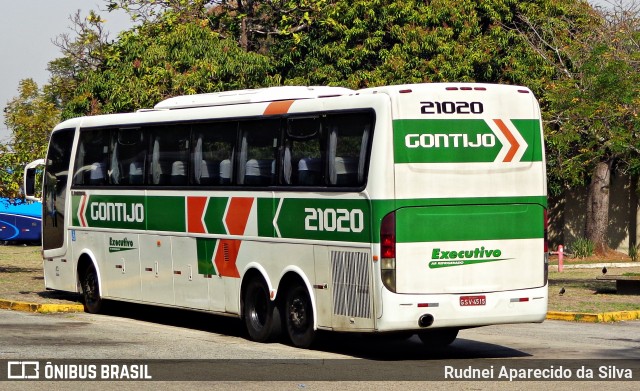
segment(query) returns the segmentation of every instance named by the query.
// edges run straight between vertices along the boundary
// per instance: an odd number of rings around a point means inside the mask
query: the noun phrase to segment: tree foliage
[[[639,64],[640,56],[640,18],[636,7],[625,8],[620,5],[611,11],[593,10],[582,19],[587,21],[588,29],[575,28],[580,19],[563,19],[563,31],[570,31],[566,36],[558,35],[558,26],[547,23],[543,18],[532,20],[520,18],[526,22],[521,32],[548,63],[556,68],[556,77],[547,87],[544,98],[546,104],[548,165],[552,193],[559,193],[570,188],[585,186],[589,187],[585,234],[595,245],[597,253],[602,254],[608,250],[607,237],[610,180],[613,169],[636,176],[640,173],[640,147],[638,109],[640,102],[640,91],[637,87],[640,80]]]
[[[322,19],[326,6],[333,2],[328,0],[275,0],[267,1],[245,0],[217,0],[212,7],[209,17],[214,29],[234,37],[242,47],[246,50],[269,54],[272,46],[284,38],[299,42],[302,36],[315,24],[316,20]]]
[[[279,83],[268,57],[242,50],[233,40],[221,39],[217,33],[206,28],[207,20],[176,23],[171,18],[158,23],[148,23],[122,34],[117,42],[111,45],[99,70],[82,72],[76,79],[77,84],[74,96],[66,104],[64,117],[91,114],[125,112],[151,107],[159,101],[171,96],[211,92],[231,89],[252,88]]]
[[[60,50],[63,56],[50,62],[47,69],[50,73],[49,88],[54,95],[58,104],[62,107],[75,97],[80,75],[98,71],[110,51],[109,36],[104,27],[104,20],[92,10],[87,17],[83,18],[79,11],[70,17],[73,34],[63,33],[55,39],[54,43]]]
[[[502,82],[527,85],[540,94],[545,80],[552,76],[553,71],[510,25],[514,23],[516,14],[529,12],[522,2],[506,0],[492,0],[479,2],[470,0],[399,1],[387,0],[334,1],[326,6],[313,28],[297,43],[290,40],[278,46],[284,78],[290,83],[325,84],[344,84],[356,88],[388,84],[453,81]]]
[[[211,29],[220,33],[222,38],[235,39],[242,49],[248,51],[269,54],[269,46],[280,37],[286,36],[298,40],[301,32],[307,31],[317,17],[321,16],[323,8],[330,0],[272,0],[266,1],[250,0],[110,0],[108,10],[122,9],[129,13],[133,19],[149,23],[154,23],[171,15],[180,23],[185,23],[197,20],[209,19]]]
[[[554,181],[552,190],[557,193],[562,191],[563,187],[588,184],[595,162],[637,156],[639,152],[634,145],[633,118],[638,91],[635,85],[638,79],[637,64],[637,32],[633,32],[634,28],[625,27],[611,15],[601,14],[592,9],[581,19],[562,17],[559,24],[549,23],[542,14],[536,20],[518,16],[522,21],[519,31],[546,62],[555,68],[555,77],[546,86],[543,100],[547,122],[547,139],[549,150],[550,173],[555,178],[562,178],[562,182]],[[584,7],[584,3],[573,5]],[[580,22],[586,23],[579,27]]]
[[[59,110],[51,98],[50,94],[38,88],[37,84],[31,79],[25,79],[20,82],[18,96],[11,100],[5,108],[5,123],[12,132],[12,137],[8,144],[0,144],[0,196],[5,197],[20,197],[20,187],[22,183],[23,168],[27,163],[45,156],[49,136],[52,129],[59,120]]]

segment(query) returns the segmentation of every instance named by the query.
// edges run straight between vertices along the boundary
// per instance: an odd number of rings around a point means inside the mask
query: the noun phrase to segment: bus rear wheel
[[[248,284],[245,290],[243,302],[243,316],[246,328],[251,339],[257,342],[266,342],[276,338],[279,330],[280,318],[277,308],[270,299],[268,287],[261,279],[253,278]]]
[[[451,345],[457,337],[459,330],[457,329],[433,329],[428,331],[423,331],[419,333],[418,332],[418,336],[423,343],[424,344],[429,347],[441,348]]]
[[[310,347],[314,340],[317,332],[314,328],[314,318],[312,304],[307,290],[303,285],[296,284],[287,292],[284,309],[284,315],[286,328],[289,339],[294,346],[301,348],[306,348]]]
[[[94,314],[99,313],[102,307],[102,299],[100,296],[98,276],[94,266],[89,264],[82,275],[81,285],[83,294],[84,308],[86,312]]]

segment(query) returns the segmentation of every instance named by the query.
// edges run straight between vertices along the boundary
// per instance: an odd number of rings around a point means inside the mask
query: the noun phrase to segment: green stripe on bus
[[[410,199],[386,200],[373,200],[372,226],[373,230],[373,243],[379,243],[380,238],[380,224],[385,215],[395,210],[402,208],[406,208],[428,206],[454,206],[458,205],[463,206],[492,205],[532,205],[547,208],[547,196],[523,196],[521,197],[489,197],[467,198],[454,198]],[[542,218],[535,224],[542,224]]]
[[[526,161],[539,162],[543,161],[543,150],[541,133],[540,129],[541,125],[540,120],[534,119],[512,119],[511,121],[518,130],[528,145],[528,147],[520,161]]]
[[[273,221],[275,213],[277,206],[276,201],[279,199],[265,198],[257,198],[258,214],[258,236],[263,237],[272,237],[276,236]]]
[[[370,219],[371,213],[368,199],[304,199],[284,198],[274,228],[278,230],[281,237],[285,238],[353,242],[367,242],[371,241],[370,226]],[[276,209],[279,200],[275,204]]]
[[[148,230],[186,232],[186,210],[185,197],[163,196],[147,196],[147,210],[146,217]]]
[[[83,216],[88,227],[123,229],[143,230],[147,228],[146,222],[149,211],[145,204],[145,196],[117,195],[94,195],[87,196],[84,206],[84,212]],[[74,196],[72,204],[73,208],[73,225],[82,226],[78,218],[78,210],[81,206],[81,202],[82,196]]]
[[[81,196],[79,196],[73,195],[71,199],[72,209],[71,224],[76,227],[81,226],[81,225],[78,218],[78,213],[79,205],[81,198]]]
[[[229,199],[228,197],[210,197],[209,199],[207,208],[204,215],[204,223],[208,233],[215,234],[226,234],[226,231],[223,222],[224,213]]]
[[[215,247],[218,240],[215,239],[196,238],[197,253],[198,269],[198,274],[212,275],[216,275],[215,268],[213,264],[213,258]]]
[[[396,212],[396,226],[397,242],[401,243],[420,242],[487,240],[497,240],[543,238],[543,215],[544,209],[539,205],[482,205],[478,206],[456,206],[401,208]]]
[[[258,236],[268,238],[279,237],[283,238],[363,243],[378,243],[380,224],[383,217],[394,210],[444,206],[460,208],[461,214],[471,214],[488,205],[493,205],[497,208],[510,208],[514,205],[530,206],[540,212],[536,216],[526,215],[528,221],[512,222],[506,217],[491,217],[483,224],[500,225],[510,224],[512,228],[508,229],[503,238],[515,235],[519,237],[542,237],[539,232],[534,235],[525,234],[527,227],[519,227],[524,223],[541,230],[542,224],[541,212],[547,205],[546,196],[507,197],[391,199],[379,200],[328,198],[257,198]],[[142,231],[146,229],[167,232],[186,233],[185,196],[93,195],[87,197],[84,217],[89,227]],[[229,197],[211,197],[204,215],[205,225],[209,234],[226,234],[222,220]],[[81,196],[72,196],[73,226],[81,226],[78,216],[78,210],[81,206]],[[406,217],[409,232],[414,229],[417,219]],[[144,209],[143,221],[138,221],[134,209],[139,212]],[[453,225],[450,231],[457,229],[450,221],[443,217],[435,220]],[[435,232],[442,230],[437,226],[419,228]],[[491,236],[499,236],[503,234],[495,233]],[[410,235],[406,240],[412,240]]]
[[[500,152],[504,146],[484,119],[406,119],[393,121],[394,144],[394,157],[395,163],[467,163],[494,162]],[[510,121],[528,145],[519,161],[525,162],[542,161],[542,153],[540,129],[540,121],[535,119],[517,120]]]

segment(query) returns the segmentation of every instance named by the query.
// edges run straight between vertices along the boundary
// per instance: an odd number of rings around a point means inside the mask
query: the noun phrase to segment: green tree
[[[566,6],[576,1],[550,1],[522,2],[514,0],[490,0],[481,2],[469,0],[400,1],[394,0],[356,0],[352,1],[336,1],[328,3],[309,31],[297,41],[285,37],[271,48],[276,53],[286,84],[346,84],[353,88],[390,84],[451,81],[469,81],[525,84],[541,95],[548,80],[554,75],[554,70],[513,26],[521,23],[516,15],[539,13],[552,23],[560,21],[562,17],[580,18],[583,12]],[[540,4],[537,8],[530,3]]]
[[[275,0],[267,1],[245,0],[215,0],[209,18],[214,29],[225,34],[229,34],[237,40],[240,46],[246,50],[272,55],[271,46],[285,38],[298,42],[301,38],[316,22],[322,18],[327,5],[333,2],[329,0]]]
[[[268,57],[244,51],[232,40],[220,38],[219,34],[207,28],[207,20],[177,23],[168,17],[160,22],[146,23],[136,29],[122,33],[118,41],[111,45],[104,60],[98,70],[81,72],[76,78],[77,85],[72,98],[65,105],[64,117],[92,114],[124,112],[151,107],[159,101],[172,96],[256,87],[277,84],[278,80]]]
[[[51,131],[60,118],[60,112],[49,93],[38,88],[37,84],[31,79],[25,79],[20,82],[18,96],[11,100],[5,108],[5,124],[12,133],[10,141],[6,144],[0,144],[0,192],[0,196],[12,198],[20,197],[20,187],[22,183],[23,168],[28,163],[45,155],[48,141]]]
[[[609,219],[609,188],[612,170],[616,169],[637,176],[640,172],[640,147],[638,109],[640,102],[640,91],[637,87],[640,81],[639,63],[640,57],[640,20],[637,10],[617,7],[610,11],[600,10],[589,15],[594,27],[579,34],[573,33],[570,41],[559,41],[554,33],[555,27],[536,21],[527,21],[527,28],[523,32],[549,63],[555,64],[556,78],[549,84],[545,97],[547,108],[548,129],[547,136],[551,191],[557,193],[579,186],[588,186],[585,234],[595,245],[596,254],[605,254],[608,250],[607,230]]]
[[[208,19],[210,27],[221,34],[221,38],[228,38],[236,40],[239,46],[244,50],[269,55],[269,46],[283,37],[289,37],[298,40],[303,32],[307,31],[317,18],[321,17],[323,9],[331,0],[272,0],[266,1],[248,0],[109,0],[108,10],[122,9],[129,13],[135,21],[156,22],[165,18],[167,14],[171,14],[176,21],[183,23],[199,20]]]
[[[107,57],[110,49],[109,36],[104,27],[104,21],[95,11],[90,11],[88,17],[82,17],[79,11],[70,17],[72,34],[62,34],[54,40],[55,45],[59,48],[63,56],[50,62],[48,66],[50,76],[48,89],[51,93],[59,106],[63,106],[75,96],[80,75],[97,71]]]
[[[106,0],[107,4],[107,10],[111,12],[118,9],[123,10],[129,14],[133,21],[144,23],[155,23],[165,18],[169,12],[178,23],[184,23],[204,19],[207,12],[207,7],[213,4],[217,4],[220,0]]]

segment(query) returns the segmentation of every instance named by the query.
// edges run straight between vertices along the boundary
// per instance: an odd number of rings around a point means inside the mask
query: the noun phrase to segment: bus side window
[[[237,123],[233,122],[214,122],[210,123],[193,125],[193,142],[194,146],[191,150],[191,155],[189,163],[191,167],[191,183],[195,185],[211,186],[222,185],[230,185],[232,181],[234,154],[234,150],[237,138]]]
[[[372,116],[368,114],[359,114],[343,114],[332,116],[328,122],[329,132],[328,148],[329,178],[329,184],[333,186],[345,186],[350,187],[361,186],[366,183],[366,176],[369,142],[372,125]]]
[[[182,186],[188,184],[188,173],[189,167],[188,162],[190,138],[190,129],[189,125],[183,124],[178,125],[149,127],[149,135],[152,141],[151,160],[149,164],[149,184],[165,186]]]
[[[146,146],[144,134],[141,128],[121,128],[116,131],[113,143],[113,149],[109,172],[109,177],[112,184],[119,185],[142,185],[144,181]]]
[[[321,146],[322,144],[322,124],[319,117],[309,117],[307,118],[291,118],[287,120],[283,161],[283,183],[288,184],[302,186],[318,186],[323,185],[324,179],[323,161],[322,157],[323,153]]]
[[[82,130],[79,139],[75,162],[74,166],[73,185],[101,186],[106,184],[106,176],[105,174],[109,156],[109,148],[108,139],[109,131],[104,129],[96,130]]]
[[[240,124],[241,132],[241,142],[238,178],[238,184],[250,186],[268,186],[275,183],[275,160],[278,144],[279,120],[265,120],[263,121],[248,121]]]

